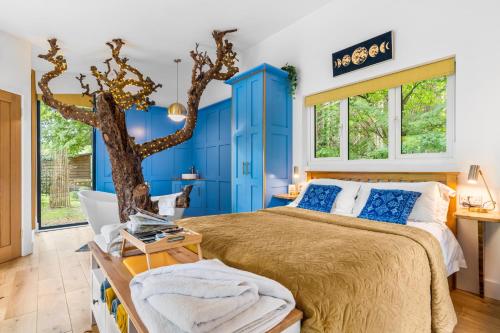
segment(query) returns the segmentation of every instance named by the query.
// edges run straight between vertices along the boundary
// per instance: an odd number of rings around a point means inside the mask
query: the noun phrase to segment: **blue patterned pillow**
[[[371,189],[369,197],[363,209],[358,217],[378,221],[395,223],[400,224],[406,224],[408,217],[421,193],[419,192],[400,190],[393,190]]]
[[[297,206],[299,208],[320,211],[329,213],[338,194],[342,190],[340,187],[332,185],[322,185],[312,184],[308,186],[308,187],[303,197]]]

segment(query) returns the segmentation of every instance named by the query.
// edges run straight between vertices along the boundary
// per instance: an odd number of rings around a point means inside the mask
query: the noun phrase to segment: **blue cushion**
[[[396,190],[371,189],[369,197],[363,209],[358,217],[378,221],[395,223],[400,224],[406,224],[408,217],[421,193],[412,191]]]
[[[341,190],[341,188],[337,186],[331,185],[320,185],[312,184],[308,186],[308,187],[303,197],[297,206],[297,207],[305,209],[320,211],[329,213],[338,194]]]

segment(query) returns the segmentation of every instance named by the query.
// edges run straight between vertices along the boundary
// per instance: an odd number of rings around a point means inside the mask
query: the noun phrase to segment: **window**
[[[315,158],[336,157],[340,157],[340,141],[341,137],[340,130],[340,104],[339,100],[334,102],[328,102],[315,106]]]
[[[348,100],[348,156],[349,160],[364,159],[388,159],[388,90],[384,89],[375,92],[351,97]]]
[[[442,153],[447,152],[447,133],[446,124],[447,98],[446,94],[447,86],[447,77],[440,77],[403,85],[401,86],[401,154]]]
[[[340,99],[314,105],[314,109],[311,128],[314,132],[311,159],[318,161],[330,159],[341,160],[373,160],[439,157],[450,156],[453,139],[454,95],[454,75],[450,74],[400,85],[393,88],[376,90],[372,92],[349,96],[346,92]]]

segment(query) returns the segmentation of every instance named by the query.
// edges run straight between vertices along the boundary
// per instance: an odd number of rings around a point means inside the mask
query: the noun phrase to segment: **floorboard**
[[[82,333],[90,329],[94,333],[98,333],[97,329],[90,327],[89,290],[89,268],[90,256],[88,252],[79,253],[73,252],[93,237],[89,227],[79,227],[62,230],[38,233],[35,237],[34,254],[27,257],[20,258],[0,265],[0,333]],[[487,333],[500,332],[500,301],[491,299],[482,299],[472,294],[462,291],[456,290],[451,293],[458,319],[458,324],[454,333]]]

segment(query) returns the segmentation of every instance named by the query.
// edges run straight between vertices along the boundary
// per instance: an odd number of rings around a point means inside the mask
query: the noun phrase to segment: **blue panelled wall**
[[[202,178],[206,179],[205,184],[207,194],[206,199],[206,214],[231,213],[231,103],[230,98],[203,109],[199,114],[198,124],[193,136],[193,154],[194,164]]]
[[[155,154],[143,160],[143,171],[145,179],[150,185],[152,195],[168,194],[179,191],[181,187],[189,183],[194,185],[191,197],[191,206],[186,212],[185,216],[190,216],[225,213],[230,211],[231,196],[230,191],[231,166],[230,155],[230,118],[230,99],[199,109],[199,119],[192,139],[170,149]],[[146,112],[134,110],[127,112],[127,125],[130,135],[135,137],[139,143],[167,135],[182,127],[183,122],[177,123],[169,119],[165,108],[153,106]],[[109,159],[102,137],[98,131],[96,138],[96,191],[114,192]],[[197,181],[177,181],[181,173],[188,173],[191,166],[196,168],[202,179]]]

